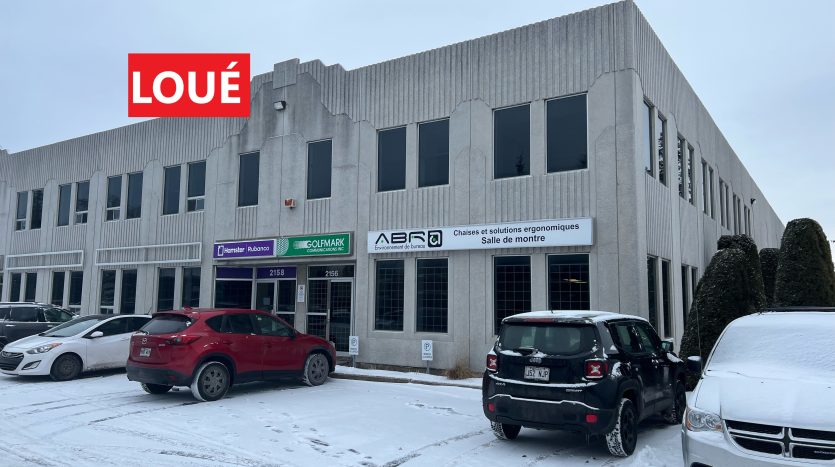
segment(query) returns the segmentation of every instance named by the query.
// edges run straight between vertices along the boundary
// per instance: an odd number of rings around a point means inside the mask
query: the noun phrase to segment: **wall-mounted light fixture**
[[[277,111],[285,110],[287,102],[283,100],[280,100],[275,102],[274,103],[274,109]]]

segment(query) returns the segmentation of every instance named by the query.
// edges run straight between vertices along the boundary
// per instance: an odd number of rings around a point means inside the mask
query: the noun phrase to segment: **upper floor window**
[[[709,198],[710,208],[710,217],[715,220],[715,211],[714,204],[715,206],[714,187],[714,173],[712,168],[708,166],[709,180],[709,185],[710,194]]]
[[[253,152],[240,155],[239,164],[238,197],[238,206],[241,207],[258,205],[259,178],[260,152]]]
[[[418,125],[418,163],[419,167],[418,174],[418,187],[444,185],[449,183],[449,119],[444,119],[431,122],[422,123]]]
[[[307,199],[312,199],[327,198],[331,196],[332,162],[332,140],[325,140],[316,142],[308,143],[307,184]]]
[[[658,180],[665,185],[667,184],[667,167],[666,154],[667,150],[666,145],[666,120],[661,114],[657,112],[657,121],[655,127],[655,137],[657,154],[658,168]]]
[[[695,193],[693,161],[694,161],[694,151],[693,147],[688,145],[687,153],[686,186],[687,195],[687,199],[691,204],[695,206]]]
[[[83,182],[77,182],[76,185],[75,216],[75,224],[86,224],[88,219],[89,193],[89,189],[90,181],[85,181]]]
[[[702,196],[703,200],[703,211],[705,214],[709,214],[709,206],[708,189],[709,177],[708,179],[707,163],[703,160],[701,161],[702,173],[702,185],[703,191]]]
[[[141,217],[141,211],[143,184],[143,173],[141,172],[128,174],[128,191],[127,196],[126,219],[132,219]]]
[[[644,100],[642,109],[643,113],[641,119],[644,123],[644,127],[642,132],[644,136],[643,138],[645,169],[646,173],[651,176],[655,176],[655,160],[654,149],[652,141],[653,137],[653,123],[652,106]]]
[[[572,96],[549,100],[546,105],[547,119],[546,127],[547,137],[546,149],[547,155],[547,173],[584,169],[587,168],[587,113],[586,94]]]
[[[720,225],[724,227],[726,226],[725,193],[726,195],[725,185],[724,181],[720,178],[719,181],[720,203]]]
[[[57,226],[65,226],[69,225],[70,219],[71,193],[72,187],[70,184],[67,184],[59,186],[58,213]]]
[[[179,213],[180,189],[181,166],[177,165],[164,168],[163,201],[162,214],[165,215]]]
[[[206,164],[205,160],[188,164],[187,208],[187,212],[200,211],[204,210],[205,200],[205,186]]]
[[[30,229],[40,229],[42,224],[43,202],[43,189],[32,190],[32,205],[31,214]]]
[[[678,169],[677,174],[679,195],[683,198],[685,198],[685,187],[686,183],[685,179],[686,165],[686,161],[684,157],[685,143],[683,138],[679,137],[677,140],[677,155]]]
[[[406,127],[393,128],[395,129],[382,130],[378,132],[378,163],[377,178],[378,192],[405,189],[406,159]]]
[[[494,110],[494,178],[497,179],[530,175],[530,108],[529,104]]]
[[[120,218],[121,202],[122,176],[118,175],[119,176],[113,176],[108,178],[107,189],[106,212],[106,221],[118,220]]]
[[[16,217],[15,226],[15,230],[25,230],[27,225],[28,203],[28,192],[25,191],[17,193]]]

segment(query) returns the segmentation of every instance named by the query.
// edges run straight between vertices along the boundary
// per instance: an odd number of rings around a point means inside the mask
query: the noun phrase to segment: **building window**
[[[696,297],[695,296],[697,291],[698,279],[698,269],[694,267],[693,266],[690,270],[691,276],[691,282],[692,300],[694,301]]]
[[[15,230],[25,230],[27,225],[28,201],[28,192],[18,192],[17,196],[16,215]]]
[[[280,280],[278,283],[276,307],[277,316],[281,318],[289,324],[294,325],[296,297],[296,280]]]
[[[687,314],[689,309],[690,303],[689,282],[690,284],[689,270],[689,266],[685,265],[681,265],[681,293],[683,304],[682,302],[683,307],[682,310],[683,314],[683,318],[682,322],[686,325]]]
[[[666,185],[667,183],[666,136],[666,120],[663,115],[657,112],[657,121],[655,127],[655,136],[657,152],[658,168],[658,179],[662,184]]]
[[[375,330],[392,331],[402,331],[404,318],[404,260],[381,260],[376,262]]]
[[[40,229],[42,225],[43,201],[43,189],[37,190],[32,190],[32,208],[30,225],[30,229]]]
[[[254,206],[258,204],[259,192],[259,180],[260,152],[252,152],[254,153],[242,154],[239,158],[238,202],[238,207]]]
[[[176,270],[173,268],[159,268],[157,307],[157,311],[166,311],[174,309],[175,279]]]
[[[710,217],[715,220],[715,210],[714,205],[715,207],[714,188],[714,182],[713,169],[709,167],[708,169],[709,173],[709,177],[710,203]]]
[[[126,219],[132,219],[141,217],[143,182],[143,172],[138,172],[136,173],[128,174],[128,189],[127,196]]]
[[[179,214],[180,190],[181,166],[177,165],[164,168],[163,202],[162,215]]]
[[[11,273],[10,296],[10,302],[19,302],[21,293],[22,283],[22,273]]]
[[[86,224],[88,219],[89,193],[89,181],[85,181],[83,182],[77,182],[76,185],[75,216],[75,224]]]
[[[496,256],[494,260],[494,333],[498,334],[503,318],[516,314],[531,311],[531,268],[529,256]]]
[[[670,262],[666,260],[661,261],[662,308],[664,321],[663,325],[664,337],[668,337],[672,336],[672,319],[670,295],[671,295],[670,284],[671,277]]]
[[[548,255],[548,290],[549,310],[590,310],[589,261],[589,256],[585,254],[570,255]]]
[[[36,298],[37,278],[37,273],[25,273],[25,284],[24,301],[29,302],[34,302]]]
[[[517,106],[494,111],[494,178],[498,179],[530,175],[530,111],[529,104]]]
[[[68,308],[72,311],[80,313],[83,289],[83,271],[71,271],[70,274],[69,307]]]
[[[418,174],[418,186],[423,187],[449,184],[449,118],[436,121],[418,124],[418,163],[419,167]]]
[[[425,332],[448,333],[448,260],[444,258],[436,258],[434,259],[417,259],[416,264],[417,292],[416,315],[416,332]]]
[[[586,94],[554,99],[547,101],[546,106],[547,119],[546,128],[547,173],[585,169],[587,167],[587,115]]]
[[[641,119],[643,120],[645,127],[643,128],[644,140],[645,168],[646,173],[651,176],[655,176],[655,157],[653,143],[653,121],[652,108],[650,104],[645,101],[642,109],[644,113]]]
[[[101,270],[100,311],[101,314],[111,314],[115,313],[115,294],[116,274],[116,270]]]
[[[726,207],[725,198],[725,193],[726,193],[724,181],[720,177],[719,181],[720,201],[720,225],[724,227],[726,226],[726,212],[725,205]]]
[[[196,308],[199,307],[201,275],[201,268],[197,267],[183,268],[182,301],[182,307]]]
[[[677,155],[678,169],[677,171],[678,187],[680,197],[685,198],[685,175],[686,171],[684,154],[685,142],[683,138],[679,137],[677,140]]]
[[[52,275],[52,285],[51,298],[50,303],[57,306],[63,306],[64,291],[65,281],[65,272],[61,271],[54,271]]]
[[[729,186],[725,183],[724,192],[724,198],[725,206],[724,205],[725,212],[726,226],[729,230],[731,228],[730,199],[730,195]]]
[[[382,130],[378,132],[378,156],[377,183],[379,192],[395,190],[405,189],[406,155],[406,127],[402,127],[386,130]]]
[[[694,157],[694,151],[693,147],[688,145],[687,156],[686,186],[687,190],[687,199],[691,204],[695,206],[696,201],[695,200],[696,197],[694,191],[695,187],[694,180],[694,171],[693,167]]]
[[[122,271],[122,276],[120,296],[120,303],[119,314],[135,314],[137,282],[137,269],[126,269]]]
[[[106,210],[106,222],[120,219],[121,201],[122,175],[108,177],[107,187]]]
[[[733,234],[739,234],[739,208],[739,201],[737,196],[734,193],[732,196],[733,222]]]
[[[332,174],[332,140],[325,140],[316,142],[308,143],[307,178],[307,199],[313,199],[328,198],[331,196]]]
[[[69,184],[59,186],[58,215],[57,222],[57,226],[65,226],[69,225],[70,217],[71,193],[72,186]]]
[[[205,183],[206,161],[201,161],[188,164],[187,209],[188,212],[201,211],[204,209],[205,199]]]
[[[648,308],[650,324],[657,329],[658,319],[657,296],[657,260],[655,257],[647,256],[647,273],[648,295]]]
[[[252,280],[215,280],[215,307],[220,308],[247,309],[252,308]]]

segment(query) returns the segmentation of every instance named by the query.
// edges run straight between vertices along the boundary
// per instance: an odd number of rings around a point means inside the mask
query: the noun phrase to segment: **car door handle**
[[[12,324],[7,324],[4,326],[9,327],[16,327],[16,325]]]

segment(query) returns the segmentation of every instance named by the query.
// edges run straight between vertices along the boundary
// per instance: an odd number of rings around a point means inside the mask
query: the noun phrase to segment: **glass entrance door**
[[[256,288],[255,309],[273,313],[275,310],[275,282],[258,282]]]
[[[308,289],[307,333],[327,339],[334,342],[337,351],[348,351],[348,339],[351,332],[352,298],[353,281],[347,280],[310,279]]]
[[[282,280],[264,281],[259,281],[256,286],[255,309],[270,312],[285,320],[290,326],[294,325],[295,311],[295,296],[296,280],[292,279],[280,279]]]

